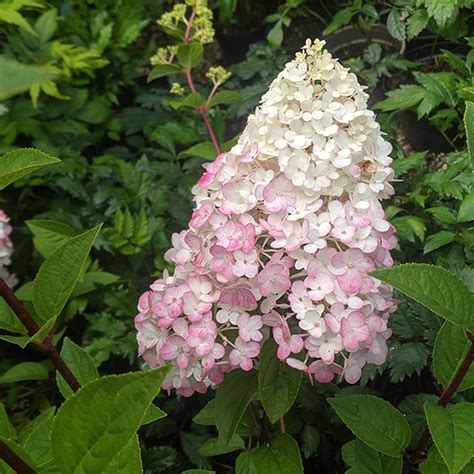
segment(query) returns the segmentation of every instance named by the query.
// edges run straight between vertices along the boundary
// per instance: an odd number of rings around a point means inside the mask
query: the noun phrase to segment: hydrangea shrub
[[[275,79],[248,122],[238,142],[229,152],[219,154],[215,161],[204,165],[205,172],[193,190],[196,206],[187,229],[172,237],[173,248],[166,253],[166,259],[176,265],[174,273],[154,282],[140,298],[135,321],[140,354],[151,368],[172,362],[173,368],[163,386],[187,397],[222,382],[225,373],[237,368],[248,371],[256,365],[263,342],[272,337],[278,347],[277,357],[321,383],[329,383],[336,377],[356,384],[366,363],[383,364],[387,355],[387,340],[391,334],[386,322],[396,307],[390,286],[370,276],[371,271],[393,265],[390,252],[396,245],[393,226],[387,221],[380,201],[392,194],[391,146],[383,137],[373,112],[367,109],[367,95],[355,76],[324,49],[324,42],[308,40],[305,46]]]
[[[11,257],[13,250],[13,245],[10,236],[12,229],[10,223],[10,219],[4,211],[0,209],[0,278],[3,278],[8,285],[12,288],[17,282],[16,277],[9,272],[7,268],[11,263]]]

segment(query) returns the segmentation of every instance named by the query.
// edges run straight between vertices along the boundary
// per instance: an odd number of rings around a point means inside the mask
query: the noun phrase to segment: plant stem
[[[474,360],[474,334],[467,330],[467,336],[471,342],[471,346],[462,363],[453,378],[443,390],[437,402],[440,407],[446,407],[458,389],[471,366]],[[410,457],[410,461],[415,464],[418,464],[423,458],[422,454],[426,449],[431,437],[430,433],[427,427],[421,436]]]
[[[286,427],[284,417],[282,416],[279,421],[280,427],[280,432],[282,433],[286,433]]]
[[[0,440],[0,458],[4,460],[16,473],[23,474],[36,474],[36,471],[30,466],[20,457],[6,444]]]
[[[33,336],[38,332],[40,328],[13,292],[2,278],[0,278],[0,296],[3,297],[6,302],[20,320],[27,330],[29,337]],[[80,384],[60,355],[57,349],[52,343],[52,334],[49,334],[43,341],[36,343],[37,347],[49,357],[58,371],[63,377],[74,392],[80,389]]]

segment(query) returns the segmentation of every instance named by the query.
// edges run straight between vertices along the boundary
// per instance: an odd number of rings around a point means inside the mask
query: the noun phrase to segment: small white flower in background
[[[193,190],[196,207],[187,230],[173,236],[173,247],[164,257],[176,266],[174,275],[154,283],[140,299],[136,324],[141,355],[149,366],[157,367],[171,360],[173,368],[163,387],[188,396],[205,392],[209,386],[221,383],[225,373],[238,368],[247,371],[257,366],[262,345],[271,338],[278,347],[277,358],[321,383],[329,383],[337,376],[352,384],[358,382],[365,364],[382,364],[387,356],[387,339],[392,335],[386,324],[396,305],[390,287],[369,276],[373,269],[392,265],[390,252],[396,245],[395,230],[386,219],[380,201],[392,194],[391,146],[383,138],[373,113],[367,109],[368,96],[352,74],[323,49],[325,42],[308,40],[305,46],[275,79],[248,122],[238,142],[229,152],[220,154],[215,161],[204,165],[206,171]]]
[[[9,218],[3,210],[0,210],[0,278],[4,279],[8,286],[13,287],[18,282],[15,276],[9,272],[7,268],[11,263],[11,257],[13,250],[13,245],[10,236],[12,229]]]

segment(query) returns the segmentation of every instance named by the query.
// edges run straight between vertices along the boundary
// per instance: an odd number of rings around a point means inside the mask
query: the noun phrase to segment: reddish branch
[[[474,360],[474,334],[468,330],[467,335],[471,342],[471,346],[463,361],[452,380],[449,383],[444,389],[439,398],[437,405],[444,408],[449,403],[459,387],[471,366]],[[426,428],[414,449],[410,457],[410,461],[415,464],[420,463],[423,459],[423,455],[431,438],[428,428]]]
[[[40,328],[18,299],[13,292],[2,278],[0,278],[0,296],[3,297],[6,302],[20,320],[27,330],[29,337],[33,336],[38,332]],[[52,343],[52,334],[50,334],[42,341],[36,343],[36,346],[50,358],[56,368],[74,392],[79,390],[80,386],[79,382],[61,357],[57,349]]]
[[[36,471],[30,466],[20,457],[6,444],[0,440],[0,456],[16,473],[23,474],[36,474]]]

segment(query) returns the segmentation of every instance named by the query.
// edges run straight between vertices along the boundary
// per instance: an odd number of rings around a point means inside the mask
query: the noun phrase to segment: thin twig
[[[41,329],[31,316],[20,301],[2,278],[0,278],[0,295],[6,302],[20,320],[27,330],[29,337],[33,336]],[[60,355],[57,349],[52,343],[52,334],[50,334],[43,340],[34,344],[50,358],[56,368],[74,392],[80,389],[80,384]]]

